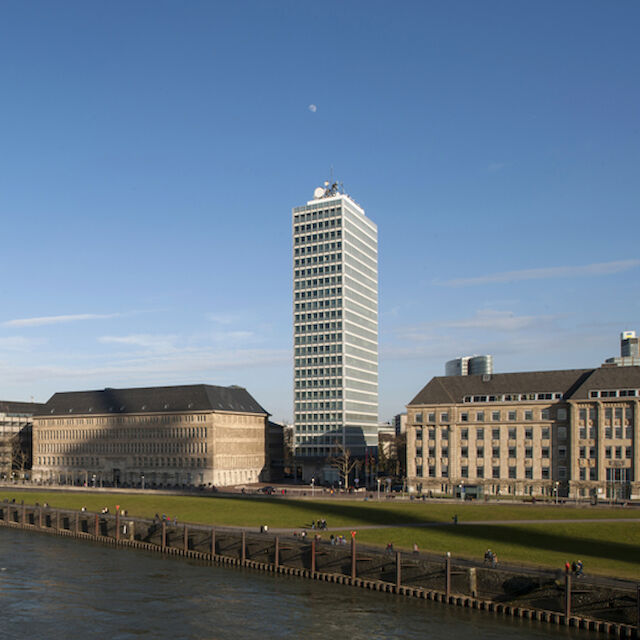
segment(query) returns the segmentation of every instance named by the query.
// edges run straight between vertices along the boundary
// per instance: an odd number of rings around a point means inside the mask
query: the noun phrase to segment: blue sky
[[[443,375],[445,360],[470,353],[493,353],[496,371],[590,367],[619,352],[618,333],[624,329],[640,329],[638,226],[640,138],[640,48],[637,40],[638,2],[429,2],[323,1],[253,2],[3,2],[0,6],[0,232],[0,399],[44,401],[57,390],[202,382],[243,385],[278,419],[292,418],[290,208],[306,202],[331,169],[378,225],[380,284],[380,418],[399,412],[433,375]]]

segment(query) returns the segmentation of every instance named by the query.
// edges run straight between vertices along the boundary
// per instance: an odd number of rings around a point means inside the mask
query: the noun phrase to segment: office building
[[[457,376],[476,375],[489,374],[493,373],[493,357],[490,355],[476,355],[472,356],[465,356],[448,361],[445,365],[445,376]]]
[[[407,420],[407,413],[403,413],[395,415],[393,421],[395,429],[395,435],[398,436],[406,432]]]
[[[606,365],[621,366],[640,366],[640,339],[636,335],[635,331],[623,331],[620,337],[620,357],[608,358],[605,362]]]
[[[31,468],[33,415],[42,405],[38,403],[22,402],[0,401],[0,480],[23,479],[28,477]]]
[[[292,210],[293,247],[294,404],[295,455],[304,477],[318,477],[319,472],[330,474],[326,461],[336,450],[336,445],[345,447],[353,456],[364,457],[368,449],[377,447],[378,401],[378,285],[377,228],[360,206],[334,184],[316,189],[312,200]]]
[[[603,367],[596,369],[550,371],[433,378],[408,405],[407,448],[408,483],[414,491],[438,494],[477,496],[484,494],[541,496],[598,497],[614,499],[640,498],[640,367]]]
[[[266,478],[267,432],[267,413],[245,389],[237,386],[224,387],[200,384],[194,385],[85,391],[54,394],[33,418],[33,480],[40,483],[97,486],[161,487],[224,486],[255,482]]]

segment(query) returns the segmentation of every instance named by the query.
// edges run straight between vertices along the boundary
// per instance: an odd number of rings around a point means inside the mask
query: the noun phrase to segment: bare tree
[[[345,489],[349,489],[349,474],[355,469],[359,469],[361,462],[360,460],[351,458],[351,452],[344,445],[337,443],[334,446],[336,450],[335,456],[330,457],[328,461],[331,467],[337,470],[339,477],[343,480]]]
[[[17,434],[11,441],[11,466],[12,470],[16,470],[23,472],[29,467],[29,454],[25,447],[23,441]]]

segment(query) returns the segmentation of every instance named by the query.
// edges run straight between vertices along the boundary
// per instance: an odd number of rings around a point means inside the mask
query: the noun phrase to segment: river
[[[519,620],[503,618],[423,601],[406,600],[397,596],[295,578],[263,574],[256,571],[207,566],[182,559],[142,551],[120,550],[90,542],[0,528],[0,638],[41,640],[80,638],[124,640],[146,638],[160,638],[209,640],[293,638],[332,640],[353,640],[379,638],[450,640],[468,638],[488,640],[570,638],[593,640],[597,635]]]

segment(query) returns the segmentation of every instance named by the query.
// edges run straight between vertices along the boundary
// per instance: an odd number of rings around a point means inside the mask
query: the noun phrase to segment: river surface
[[[0,638],[42,640],[78,638],[93,639],[195,639],[210,640],[291,638],[333,640],[354,640],[380,638],[458,640],[465,638],[494,640],[568,638],[594,640],[597,635],[525,621],[506,619],[423,601],[406,600],[392,595],[239,569],[206,566],[188,560],[141,551],[119,550],[94,543],[2,528],[0,536]]]

